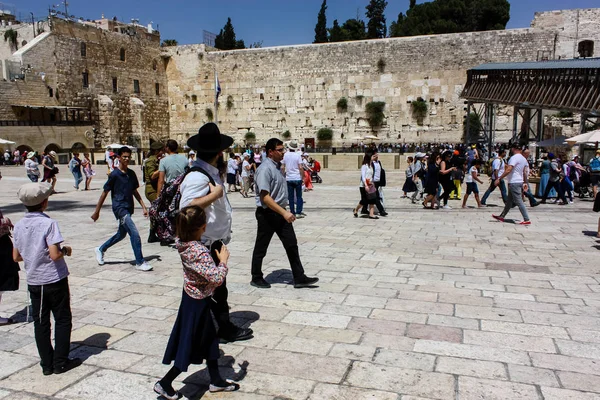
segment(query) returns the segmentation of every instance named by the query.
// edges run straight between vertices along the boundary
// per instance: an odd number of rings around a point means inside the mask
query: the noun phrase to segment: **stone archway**
[[[75,142],[71,147],[71,152],[77,152],[75,151],[83,152],[87,150],[87,146],[84,144],[80,142]]]
[[[16,150],[20,150],[19,151],[22,155],[24,151],[28,153],[35,150],[29,146],[27,145],[20,145],[18,146],[17,146]]]
[[[57,153],[62,153],[63,151],[63,149],[58,145],[54,143],[51,143],[45,147],[44,151],[47,155],[50,151],[53,151]]]

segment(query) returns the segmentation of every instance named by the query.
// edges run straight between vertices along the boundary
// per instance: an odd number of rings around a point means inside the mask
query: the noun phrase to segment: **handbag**
[[[366,196],[368,200],[373,200],[377,199],[377,190],[373,184],[371,184],[365,188],[367,196]]]

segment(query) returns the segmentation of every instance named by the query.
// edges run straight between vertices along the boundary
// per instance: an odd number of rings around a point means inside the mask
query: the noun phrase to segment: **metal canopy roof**
[[[474,71],[505,70],[537,70],[560,69],[575,69],[596,68],[600,68],[600,58],[588,58],[584,59],[570,59],[535,62],[523,62],[501,63],[489,63],[480,65],[472,69]]]
[[[525,108],[555,110],[561,110],[591,114],[600,114],[600,58],[588,59],[565,60],[536,62],[484,64],[472,69],[467,72],[467,82],[461,96],[472,103],[504,104]]]

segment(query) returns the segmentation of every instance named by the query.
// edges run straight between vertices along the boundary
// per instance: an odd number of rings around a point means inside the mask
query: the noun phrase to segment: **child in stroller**
[[[312,158],[309,158],[309,164],[311,168],[311,181],[314,183],[322,183],[322,179],[319,175],[318,173],[320,172],[321,168],[320,163]]]
[[[589,171],[585,170],[586,171],[580,171],[579,181],[575,183],[574,191],[579,194],[579,198],[593,197],[593,191],[591,187],[591,177]]]

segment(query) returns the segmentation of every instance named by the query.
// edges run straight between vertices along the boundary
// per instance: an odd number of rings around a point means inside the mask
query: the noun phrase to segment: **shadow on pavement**
[[[180,390],[184,397],[191,400],[201,399],[208,390],[208,386],[210,382],[208,371],[206,368],[187,377],[183,382],[185,385]],[[245,361],[238,365],[239,370],[237,373],[234,368],[235,358],[231,356],[225,356],[222,350],[220,350],[221,356],[218,361],[219,363],[219,371],[223,379],[238,382],[242,381],[247,374],[247,370],[249,363]]]

